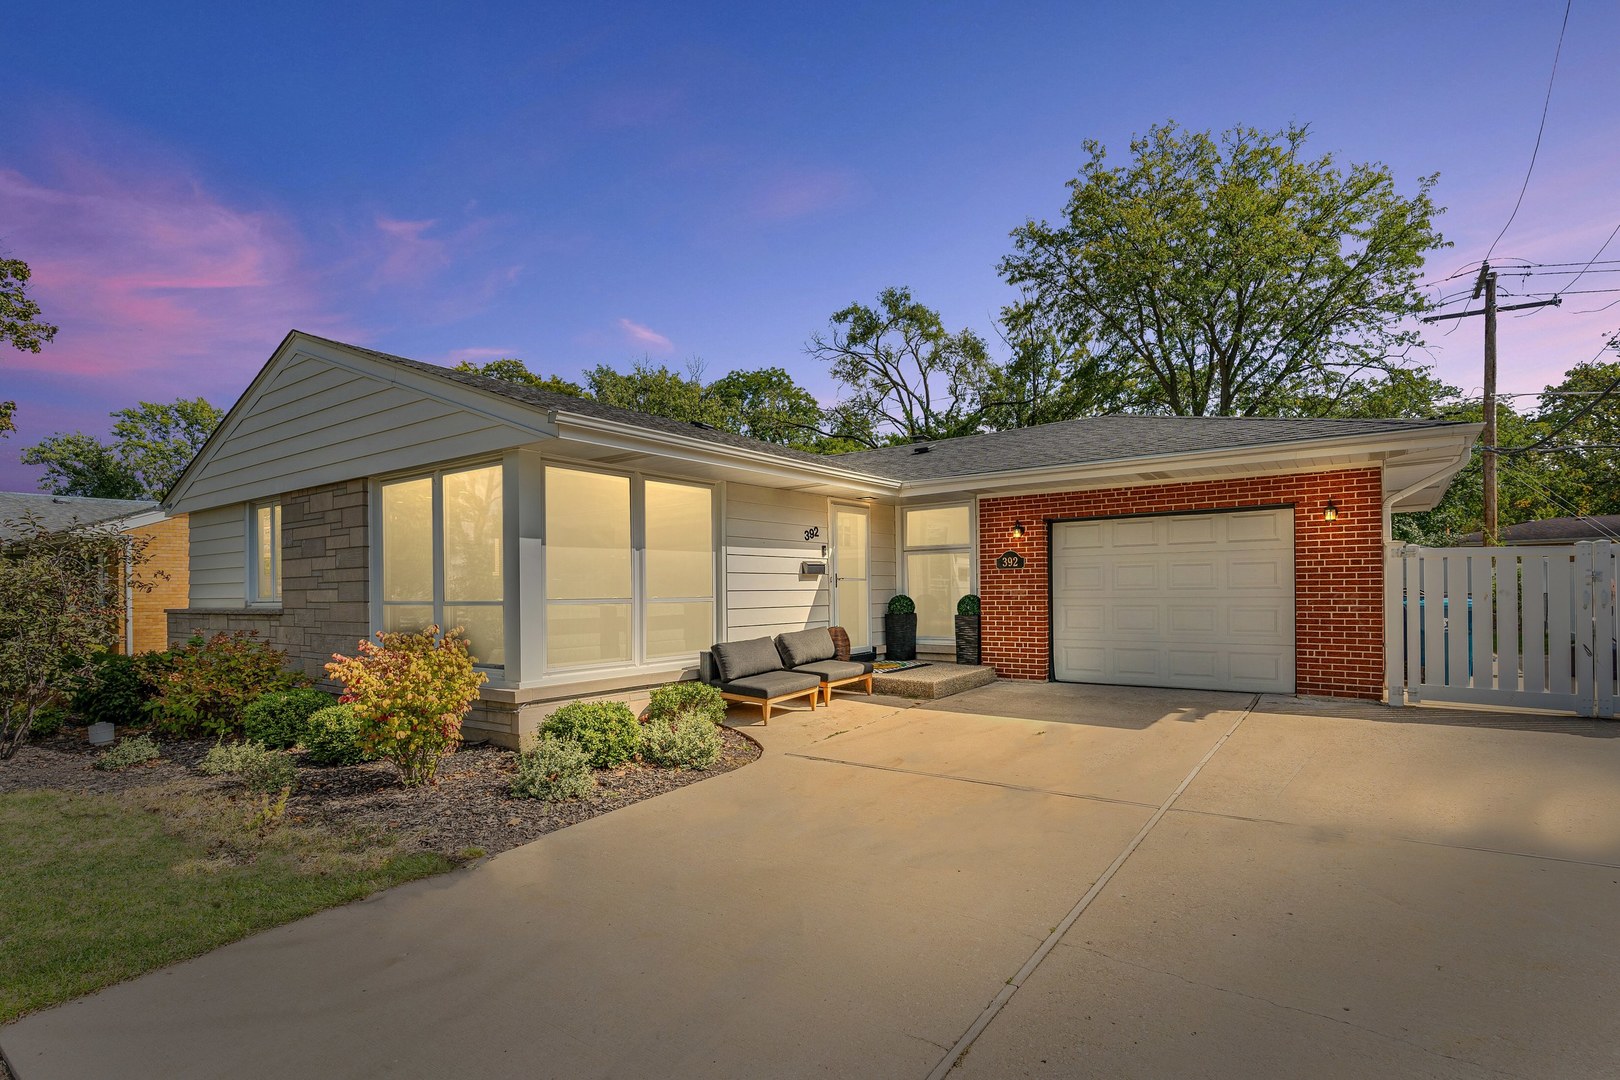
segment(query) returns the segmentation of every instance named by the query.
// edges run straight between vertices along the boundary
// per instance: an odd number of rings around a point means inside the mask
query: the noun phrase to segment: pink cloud
[[[770,180],[756,192],[747,205],[750,216],[763,221],[782,221],[798,219],[850,203],[860,194],[860,184],[855,174],[839,169],[812,169],[781,174]]]
[[[659,352],[671,352],[674,348],[672,341],[666,336],[627,318],[620,318],[617,323],[625,337],[638,346]]]
[[[453,366],[463,362],[476,362],[516,356],[516,350],[505,348],[469,347],[452,350],[445,355],[444,359],[447,366]]]
[[[374,276],[374,283],[384,285],[419,284],[447,262],[445,242],[439,238],[430,238],[423,235],[438,224],[437,219],[419,220],[404,220],[379,215],[374,222],[381,239],[381,257]]]

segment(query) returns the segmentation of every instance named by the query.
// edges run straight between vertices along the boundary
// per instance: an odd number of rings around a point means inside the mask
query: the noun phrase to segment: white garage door
[[[1059,681],[1292,693],[1295,685],[1293,512],[1282,510],[1106,519],[1060,523],[1052,527],[1053,673]]]

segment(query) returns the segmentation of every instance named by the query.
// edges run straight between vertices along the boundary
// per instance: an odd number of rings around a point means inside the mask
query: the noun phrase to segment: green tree
[[[778,366],[753,370],[733,371],[709,384],[704,394],[717,405],[723,429],[763,441],[814,451],[825,441],[825,419],[821,406],[810,392],[799,386],[785,370]]]
[[[530,371],[520,358],[500,358],[479,365],[463,360],[454,370],[465,373],[485,376],[520,385],[528,386],[539,390],[576,397],[588,396],[583,388],[577,384],[555,375],[543,376]]]
[[[201,397],[165,403],[146,402],[110,413],[114,421],[111,443],[81,432],[53,435],[22,451],[22,462],[46,468],[40,487],[56,494],[106,498],[161,499],[221,420],[223,413]]]
[[[908,288],[890,286],[880,293],[876,307],[855,302],[831,316],[829,331],[813,333],[806,347],[808,354],[828,365],[831,374],[845,388],[844,414],[892,441],[935,440],[978,431],[985,411],[987,390],[995,377],[986,342],[969,328],[950,334],[938,313],[915,300]]]
[[[1546,433],[1548,452],[1525,456],[1543,459],[1543,467],[1569,508],[1561,517],[1573,512],[1588,515],[1620,514],[1620,361],[1591,362],[1572,367],[1560,383],[1548,386],[1540,398],[1537,419]],[[1620,335],[1610,341],[1610,347],[1620,353]],[[1517,465],[1517,456],[1508,456]]]
[[[1420,178],[1415,196],[1402,196],[1384,164],[1337,166],[1332,156],[1306,157],[1307,128],[1297,125],[1272,133],[1237,127],[1216,138],[1167,123],[1132,141],[1130,162],[1111,168],[1100,143],[1086,142],[1089,158],[1073,181],[1063,216],[1055,223],[1030,220],[1013,232],[1014,252],[1001,261],[1000,272],[1022,292],[1022,302],[1069,341],[1085,341],[1108,381],[1105,396],[1123,393],[1133,409],[1187,415],[1278,415],[1331,403],[1341,381],[1398,369],[1418,337],[1397,324],[1426,307],[1417,281],[1425,253],[1445,244],[1431,223],[1439,212],[1428,195],[1437,177]]]
[[[53,340],[58,330],[57,326],[41,321],[39,304],[27,295],[26,289],[31,277],[30,267],[22,260],[0,258],[0,341],[7,341],[21,351],[40,353],[42,345]],[[14,430],[15,401],[0,401],[0,437]]]
[[[605,404],[673,419],[720,427],[724,419],[719,403],[706,396],[700,365],[694,363],[685,375],[661,365],[654,367],[647,358],[633,362],[630,372],[620,372],[606,365],[598,365],[585,374],[591,396]]]

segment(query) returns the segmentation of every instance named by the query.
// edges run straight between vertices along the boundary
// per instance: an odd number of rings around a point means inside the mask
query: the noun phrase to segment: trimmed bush
[[[151,736],[143,735],[124,738],[100,754],[95,762],[95,768],[106,770],[118,770],[151,761],[159,757],[159,748]]]
[[[363,743],[361,723],[351,705],[338,704],[319,710],[307,718],[301,738],[306,751],[306,759],[313,764],[323,766],[348,766],[374,760],[374,756],[368,753]]]
[[[519,753],[516,772],[509,788],[514,797],[532,798],[550,802],[587,795],[595,785],[589,754],[575,740],[554,738],[548,735],[540,738]]]
[[[632,712],[623,702],[572,702],[561,707],[542,723],[542,732],[555,738],[574,740],[587,753],[594,768],[611,768],[627,762],[640,748],[641,726]]]
[[[963,616],[977,616],[981,614],[981,604],[980,597],[975,594],[966,594],[958,600],[956,614]]]
[[[69,692],[69,704],[72,710],[87,723],[110,722],[119,725],[128,725],[140,722],[144,709],[156,691],[155,677],[157,665],[145,656],[132,657],[104,651],[92,657],[88,665],[73,679]]]
[[[29,733],[31,738],[39,739],[50,737],[60,731],[66,721],[66,711],[58,705],[44,705],[37,710],[30,724]]]
[[[146,707],[163,731],[178,735],[208,735],[219,737],[241,733],[245,708],[262,695],[308,684],[305,675],[284,669],[285,655],[250,631],[221,632],[206,640],[198,635],[170,654],[170,667],[158,681],[157,695]]]
[[[890,598],[887,604],[887,613],[892,614],[915,614],[916,608],[914,600],[906,594],[897,594]]]
[[[338,655],[325,667],[329,675],[347,688],[340,702],[352,705],[361,725],[363,745],[371,752],[394,763],[405,787],[433,781],[441,757],[460,741],[460,727],[487,676],[475,670],[467,640],[458,627],[439,635],[438,627],[430,626],[417,633],[377,633],[377,642],[361,641],[355,658]]]
[[[257,793],[270,794],[294,787],[296,781],[295,764],[290,754],[282,751],[270,749],[257,742],[248,741],[237,743],[221,743],[210,749],[197,767],[199,772],[211,776],[235,776],[242,780],[248,789]]]
[[[682,681],[660,687],[652,691],[646,715],[649,721],[657,719],[671,722],[684,714],[697,714],[705,717],[718,726],[726,718],[726,703],[716,688],[697,681]]]
[[[330,695],[312,689],[299,689],[262,695],[247,706],[243,713],[243,733],[246,738],[274,749],[290,748],[300,741],[308,718],[315,713],[334,704],[334,700]]]
[[[642,731],[642,758],[650,763],[669,768],[702,769],[710,767],[721,757],[724,747],[718,728],[707,716],[697,712],[689,712],[680,715],[672,721],[666,718],[649,718]]]

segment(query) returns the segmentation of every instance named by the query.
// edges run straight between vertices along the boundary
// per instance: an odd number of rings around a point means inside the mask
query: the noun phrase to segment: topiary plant
[[[699,714],[718,726],[726,717],[727,706],[718,689],[698,681],[682,681],[660,687],[652,691],[646,717],[649,723],[655,720],[672,721],[685,714]]]
[[[314,713],[306,720],[300,740],[305,747],[307,760],[312,764],[322,766],[346,766],[360,764],[374,759],[363,744],[361,723],[352,706],[340,704],[324,708]]]
[[[640,748],[641,727],[632,711],[624,703],[615,701],[595,702],[576,701],[562,706],[542,723],[542,735],[562,739],[573,739],[589,756],[594,768],[610,768],[627,762]]]
[[[264,694],[252,701],[243,712],[243,729],[245,737],[273,749],[291,748],[301,740],[309,716],[333,705],[335,700],[329,695],[316,690],[300,689]]]
[[[896,594],[888,600],[887,611],[891,614],[911,614],[916,612],[916,606],[914,600],[906,594]]]
[[[958,615],[965,616],[978,616],[981,612],[980,596],[974,594],[967,594],[959,599],[956,610]]]

